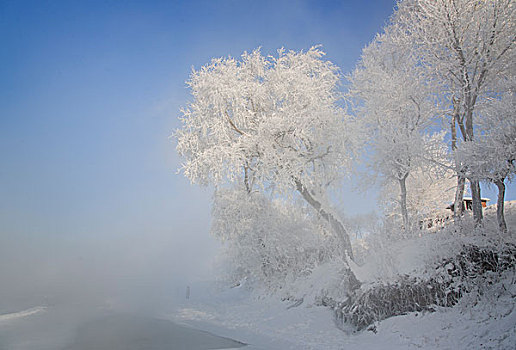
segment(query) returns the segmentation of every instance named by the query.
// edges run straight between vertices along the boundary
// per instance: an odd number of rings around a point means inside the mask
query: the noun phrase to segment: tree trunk
[[[506,233],[507,233],[507,227],[504,216],[504,203],[505,189],[505,185],[503,180],[497,180],[496,179],[495,184],[498,188],[497,209],[497,221],[501,232]]]
[[[470,182],[472,198],[472,207],[474,220],[476,226],[481,226],[483,218],[482,212],[481,193],[480,189],[479,179],[469,179]],[[476,96],[470,96],[466,98],[467,103],[465,119],[466,142],[472,142],[474,137],[473,120],[473,109],[476,100]]]
[[[458,174],[457,177],[457,185],[454,202],[453,207],[454,215],[454,219],[456,219],[460,220],[463,214],[464,208],[463,200],[464,194],[465,183],[465,179],[462,175]]]
[[[322,203],[313,196],[310,192],[299,180],[295,179],[296,189],[309,204],[329,223],[334,233],[338,236],[341,241],[342,246],[343,250],[347,253],[352,260],[354,260],[354,256],[352,250],[350,239],[341,221],[332,213],[324,208],[323,209]]]
[[[249,182],[249,168],[246,164],[246,166],[244,166],[244,183],[246,190],[248,194],[251,193],[251,186]]]
[[[473,216],[475,223],[476,226],[480,226],[482,223],[483,218],[481,198],[479,180],[475,179],[469,179],[470,183],[472,198],[472,204]]]
[[[454,200],[453,209],[454,222],[459,222],[462,216],[464,208],[463,201],[465,183],[465,179],[461,172],[462,165],[456,159],[455,164],[457,175],[457,186]],[[459,100],[452,98],[454,111],[453,112],[451,124],[451,147],[453,152],[456,152],[457,146],[457,135],[456,124],[459,118],[460,106]]]
[[[298,180],[294,179],[296,185],[296,189],[309,204],[329,223],[333,231],[339,237],[344,252],[348,255],[351,260],[354,260],[354,257],[349,236],[341,221],[333,214],[328,210],[324,209],[321,202],[315,198],[305,186]],[[361,287],[361,283],[353,272],[349,266],[346,268],[347,276],[347,283],[350,291],[353,292]]]
[[[399,179],[400,191],[400,204],[403,223],[403,227],[405,230],[408,229],[408,219],[407,200],[406,179],[408,175],[408,174],[401,179]]]

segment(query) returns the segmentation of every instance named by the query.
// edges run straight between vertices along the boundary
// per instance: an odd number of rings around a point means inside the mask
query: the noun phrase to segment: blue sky
[[[175,145],[168,137],[178,126],[179,108],[187,103],[190,95],[185,85],[192,67],[199,68],[213,57],[236,56],[260,46],[264,52],[272,52],[281,47],[298,50],[321,44],[331,60],[347,74],[359,58],[361,50],[381,28],[392,11],[395,1],[243,1],[12,1],[0,0],[0,161],[0,236],[4,250],[25,243],[36,251],[43,244],[51,254],[63,247],[88,247],[106,251],[106,256],[119,249],[126,253],[126,260],[147,261],[150,253],[159,264],[161,256],[173,256],[171,263],[190,257],[211,255],[214,244],[209,236],[210,192],[190,185],[183,177],[175,174],[180,162],[175,153]],[[369,212],[374,204],[374,197],[350,193],[342,209],[351,213]],[[515,193],[513,185],[507,196],[514,200]],[[140,251],[130,250],[132,245],[139,245]]]

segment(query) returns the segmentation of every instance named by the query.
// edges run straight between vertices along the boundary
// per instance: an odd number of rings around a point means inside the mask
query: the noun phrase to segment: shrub
[[[350,324],[358,330],[362,330],[375,322],[394,316],[401,315],[416,311],[433,311],[433,306],[450,307],[456,304],[464,294],[476,290],[481,293],[483,284],[493,284],[502,272],[511,268],[514,272],[516,259],[516,246],[508,243],[500,247],[481,247],[474,245],[464,245],[460,253],[451,258],[442,260],[426,278],[403,275],[394,282],[390,283],[375,282],[356,291],[349,296],[347,300],[335,306],[335,316],[342,326],[345,323]]]

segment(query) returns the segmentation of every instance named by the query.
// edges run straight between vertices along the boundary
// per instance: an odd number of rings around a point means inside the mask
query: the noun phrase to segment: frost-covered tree
[[[424,152],[432,157],[430,161],[421,163],[419,167],[412,169],[406,180],[407,195],[406,200],[407,209],[410,218],[409,226],[419,228],[422,222],[446,217],[446,207],[453,198],[454,182],[454,173],[448,165],[447,154],[447,147],[443,140],[444,133],[438,133],[431,136],[431,141],[426,143],[427,147],[432,147]],[[399,192],[399,182],[392,178],[385,178],[383,182],[379,197],[379,200],[387,217],[392,219],[395,223],[400,216],[400,202],[397,198],[393,197],[393,193]]]
[[[515,175],[516,169],[516,120],[513,113],[516,109],[516,86],[513,87],[491,102],[483,111],[483,118],[479,126],[481,132],[473,142],[464,143],[460,150],[461,161],[468,164],[467,171],[469,177],[490,182],[496,185],[498,189],[497,210],[497,219],[499,227],[502,232],[508,231],[504,215],[505,181],[511,181]]]
[[[496,92],[497,79],[509,75],[515,68],[516,24],[515,26],[516,3],[512,0],[400,0],[392,20],[400,30],[411,38],[412,44],[419,55],[418,64],[426,69],[428,76],[432,76],[441,83],[439,93],[443,102],[447,101],[449,106],[455,105],[455,117],[464,141],[471,142],[475,137],[476,118],[480,118],[477,112],[480,104]],[[477,224],[482,221],[479,181],[472,177],[470,181],[473,200],[473,214]],[[455,208],[458,208],[462,200],[462,194],[456,198]]]
[[[263,56],[259,50],[243,54],[240,60],[229,57],[216,59],[192,74],[188,83],[194,99],[182,112],[183,127],[176,132],[177,150],[185,159],[182,170],[193,183],[218,185],[225,182],[242,183],[250,194],[254,190],[269,190],[273,188],[276,193],[288,195],[296,191],[328,222],[341,242],[342,249],[353,257],[349,237],[341,221],[328,204],[326,193],[328,188],[337,184],[350,164],[359,136],[353,129],[345,112],[339,104],[341,97],[338,87],[340,77],[337,66],[323,59],[324,53],[316,47],[304,52],[279,50],[277,56]]]
[[[377,36],[373,42],[363,49],[362,57],[350,80],[351,84],[350,91],[357,105],[357,110],[369,133],[368,150],[373,155],[368,158],[368,164],[375,174],[380,175],[386,184],[393,180],[399,187],[399,206],[404,227],[408,229],[409,213],[407,209],[407,179],[412,171],[423,168],[432,156],[432,151],[436,147],[431,144],[439,141],[434,137],[425,137],[426,133],[436,112],[435,103],[432,99],[431,81],[426,78],[421,67],[417,65],[417,60],[411,47],[403,43],[402,37],[397,37],[388,26],[384,33]]]
[[[226,259],[228,263],[228,278],[234,284],[246,279],[249,286],[271,292],[283,291],[288,294],[290,290],[290,285],[300,278],[308,276],[320,265],[330,260],[334,255],[336,237],[330,234],[327,225],[321,225],[321,221],[307,211],[309,208],[278,198],[272,200],[264,194],[256,191],[248,194],[242,186],[221,187],[215,192],[212,214],[212,234],[224,242]]]

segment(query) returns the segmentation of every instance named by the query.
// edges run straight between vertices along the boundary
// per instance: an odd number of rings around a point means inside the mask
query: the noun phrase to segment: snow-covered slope
[[[219,290],[214,284],[210,288],[203,284],[203,294],[185,301],[178,309],[162,316],[189,325],[250,344],[249,349],[326,349],[331,350],[344,349],[348,350],[387,349],[487,349],[513,349],[516,342],[516,312],[515,308],[516,286],[515,281],[508,278],[498,285],[493,287],[489,294],[482,297],[474,304],[471,299],[466,298],[454,308],[439,308],[433,313],[413,313],[388,319],[376,324],[374,331],[355,332],[338,329],[333,320],[332,311],[323,307],[304,304],[291,308],[293,302],[281,302],[274,298],[257,298],[244,288],[235,288],[227,290]],[[194,285],[191,290],[198,293]]]
[[[306,298],[301,304],[290,301],[281,301],[275,296],[266,297],[255,295],[243,286],[235,288],[224,288],[214,283],[205,283],[191,286],[192,297],[162,317],[187,324],[250,344],[250,349],[347,349],[455,349],[516,349],[516,276],[513,269],[505,272],[504,277],[499,283],[486,287],[483,295],[467,295],[453,308],[436,308],[436,312],[414,313],[390,318],[376,324],[369,330],[358,332],[340,329],[335,325],[332,309],[313,305],[313,298]],[[396,253],[401,261],[399,269],[423,268],[425,260],[435,258],[438,250],[445,255],[441,248],[446,243],[437,232],[414,242],[401,244],[410,245],[410,249],[403,246]],[[506,203],[507,222],[513,236],[516,225],[516,201]],[[496,207],[487,207],[485,229],[495,233],[496,227]]]

